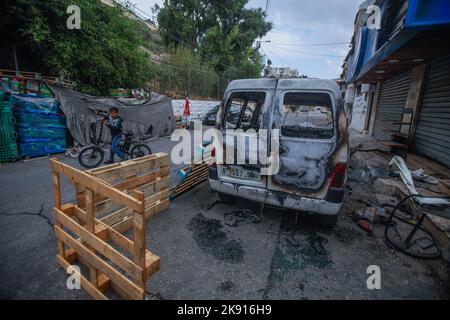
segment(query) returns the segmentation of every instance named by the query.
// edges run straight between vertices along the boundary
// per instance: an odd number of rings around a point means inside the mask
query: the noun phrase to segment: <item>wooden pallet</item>
[[[146,284],[149,277],[160,270],[160,258],[146,249],[146,220],[169,207],[168,191],[168,156],[162,153],[149,156],[83,172],[57,161],[54,157],[50,160],[52,170],[55,207],[54,206],[55,229],[58,245],[57,261],[65,269],[74,264],[83,264],[89,271],[89,276],[79,274],[82,286],[94,299],[107,299],[106,293],[111,289],[124,299],[146,299]],[[61,204],[61,176],[65,176],[76,188],[77,203]],[[127,238],[123,233],[132,229],[132,239]]]
[[[170,189],[170,198],[172,199],[193,188],[207,179],[209,174],[209,169],[214,160],[212,157],[208,156],[203,159],[201,163],[195,163],[182,169],[187,175],[187,177],[174,187]],[[211,152],[209,150],[205,152]]]

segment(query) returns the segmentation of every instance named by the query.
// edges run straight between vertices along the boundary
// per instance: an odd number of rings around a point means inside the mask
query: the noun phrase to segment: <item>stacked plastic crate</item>
[[[65,115],[60,111],[58,101],[52,98],[48,98],[22,95],[13,95],[13,106],[19,143],[19,151],[21,157],[35,157],[64,152],[66,148],[66,139],[67,129]]]
[[[17,136],[15,130],[15,120],[13,115],[11,99],[10,95],[1,91],[0,92],[0,163],[16,161],[19,157],[17,143]]]

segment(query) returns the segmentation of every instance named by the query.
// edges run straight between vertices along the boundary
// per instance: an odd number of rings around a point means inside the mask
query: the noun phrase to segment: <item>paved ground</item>
[[[422,261],[404,256],[386,247],[382,235],[383,227],[376,224],[374,235],[370,236],[355,225],[348,215],[364,192],[364,186],[350,181],[347,190],[346,204],[336,227],[332,231],[319,227],[313,216],[299,216],[296,224],[294,213],[265,208],[261,214],[258,206],[242,201],[232,206],[217,202],[217,194],[213,193],[206,182],[171,202],[170,210],[151,220],[148,225],[148,247],[161,257],[161,271],[150,279],[147,286],[152,299],[438,299],[450,299],[450,268],[445,261]],[[52,194],[48,159],[40,159],[28,162],[0,166],[0,262],[0,298],[17,299],[90,299],[83,290],[70,291],[65,287],[66,273],[55,262],[56,244],[51,225]],[[381,267],[382,289],[373,291],[366,289],[367,269],[371,264]],[[172,144],[167,138],[150,143],[154,152],[169,152]],[[63,184],[64,201],[74,201],[74,194],[68,183]],[[176,182],[176,167],[172,166],[171,182]],[[64,161],[76,166],[75,160],[60,156]],[[242,213],[241,209],[251,209],[256,215]]]

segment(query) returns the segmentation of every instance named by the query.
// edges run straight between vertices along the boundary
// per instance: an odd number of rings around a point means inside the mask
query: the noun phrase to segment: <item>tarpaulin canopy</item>
[[[99,113],[107,113],[110,107],[114,106],[119,109],[119,114],[124,120],[123,131],[132,131],[137,139],[144,140],[170,135],[176,128],[176,123],[173,111],[171,98],[154,93],[151,98],[142,103],[137,103],[131,99],[119,98],[119,99],[95,97],[83,94],[68,88],[54,85],[48,85],[53,92],[60,103],[60,107],[67,119],[67,125],[76,143],[83,145],[87,145],[91,144],[91,137],[95,136],[94,130],[94,125],[100,118]],[[104,134],[103,138],[109,139],[109,130],[104,130]]]

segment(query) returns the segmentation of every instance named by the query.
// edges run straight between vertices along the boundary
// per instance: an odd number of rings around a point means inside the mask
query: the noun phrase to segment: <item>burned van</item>
[[[255,163],[225,162],[213,165],[210,170],[209,181],[212,188],[218,192],[221,199],[226,202],[234,202],[239,197],[278,207],[319,214],[323,224],[331,226],[335,224],[342,205],[347,174],[347,164],[349,157],[348,126],[338,85],[333,80],[303,79],[256,79],[231,81],[226,91],[218,113],[216,127],[223,133],[223,153],[226,158],[226,152],[237,148],[233,135],[251,130],[258,136],[263,129],[271,135],[276,129],[278,138],[277,153],[278,168],[273,174],[263,175],[263,170],[268,164],[262,164],[260,160]],[[246,161],[261,149],[261,144],[253,148],[247,144],[248,148],[245,154]],[[271,139],[267,139],[268,146],[264,146],[269,154],[272,148]],[[235,116],[235,108],[240,107],[240,117]],[[236,158],[237,150],[232,155]]]

